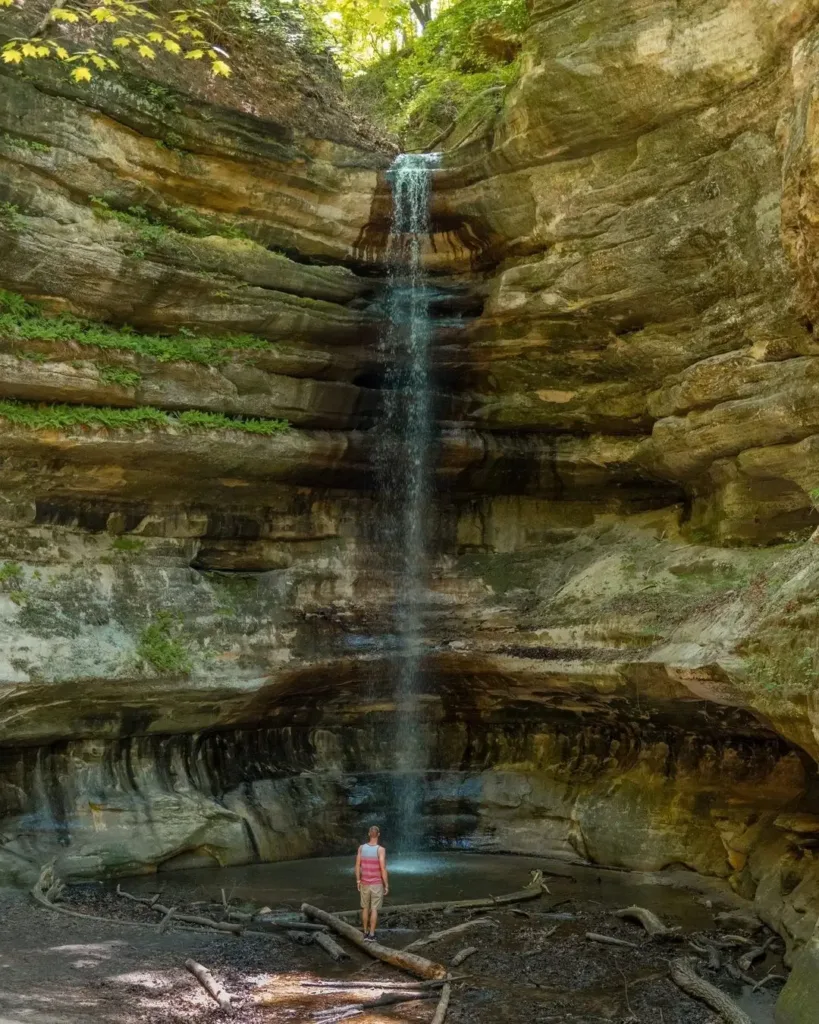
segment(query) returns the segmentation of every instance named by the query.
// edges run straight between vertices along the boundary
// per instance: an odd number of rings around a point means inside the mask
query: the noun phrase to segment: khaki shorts
[[[362,884],[360,889],[361,905],[362,909],[367,910],[379,910],[382,906],[384,894],[384,888],[382,884],[371,884],[373,885]]]

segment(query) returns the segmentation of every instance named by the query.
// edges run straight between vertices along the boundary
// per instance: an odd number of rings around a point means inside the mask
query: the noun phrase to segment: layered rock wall
[[[449,152],[435,177],[428,265],[441,284],[432,357],[437,396],[435,529],[425,614],[423,727],[431,757],[423,801],[429,842],[583,858],[624,867],[659,869],[677,864],[728,878],[803,955],[782,1021],[803,1021],[818,891],[812,851],[819,831],[816,606],[816,421],[814,86],[819,5],[808,3],[533,2],[522,72],[489,136]],[[7,304],[0,343],[2,458],[0,597],[0,869],[25,879],[52,855],[68,877],[334,852],[371,816],[389,820],[393,779],[386,740],[393,710],[388,658],[392,583],[378,555],[372,457],[382,375],[378,352],[389,155],[346,115],[337,95],[310,126],[280,78],[277,108],[129,79],[110,83],[84,99],[44,71],[32,81],[5,71],[0,117],[1,286],[27,302],[107,323],[50,329],[40,313]],[[120,418],[150,408],[153,421]]]

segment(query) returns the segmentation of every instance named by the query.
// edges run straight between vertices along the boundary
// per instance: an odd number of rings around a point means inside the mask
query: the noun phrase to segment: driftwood
[[[479,927],[497,927],[498,923],[490,918],[482,918],[475,920],[471,920],[444,930],[438,932],[432,933],[428,936],[414,941],[405,947],[405,951],[410,951],[427,946],[448,937]]]
[[[372,957],[404,970],[409,973],[427,980],[441,978],[446,975],[446,967],[426,959],[414,953],[393,949],[376,942],[366,941],[359,930],[343,921],[337,916],[305,903],[301,908],[302,912],[306,917],[319,921],[357,946]]]
[[[760,959],[765,956],[769,947],[775,940],[777,936],[771,936],[761,945],[751,949],[738,958],[737,963],[739,968],[743,971],[748,971],[756,960]]]
[[[440,988],[449,981],[466,980],[470,975],[461,975],[456,977],[423,981],[394,982],[390,981],[355,981],[339,979],[330,979],[322,981],[300,981],[301,987],[341,990],[375,989],[380,991],[407,990],[413,991]]]
[[[434,998],[434,993],[427,991],[407,991],[399,993],[387,993],[373,1000],[345,1006],[316,1013],[313,1019],[318,1024],[333,1024],[369,1011],[371,1009],[413,1001],[424,1000]]]
[[[705,1003],[719,1014],[727,1024],[752,1024],[750,1017],[718,988],[705,981],[698,976],[690,959],[680,958],[672,961],[670,965],[670,975],[675,984],[689,995]]]
[[[478,947],[472,946],[464,948],[454,955],[450,962],[450,967],[456,967],[463,963],[467,958],[477,952],[478,952]]]
[[[350,954],[341,946],[328,934],[324,932],[318,932],[313,934],[312,941],[321,947],[326,952],[330,955],[333,960],[338,961],[345,959],[349,959]]]
[[[451,996],[451,984],[448,983],[443,986],[438,1004],[433,1018],[431,1024],[443,1024],[448,1008]]]
[[[184,966],[194,977],[208,994],[217,1002],[221,1009],[230,1011],[232,1007],[231,997],[223,987],[218,983],[209,970],[192,959],[187,959]]]
[[[542,879],[542,871],[532,871],[532,881],[524,889],[502,896],[477,899],[396,905],[382,907],[378,914],[380,918],[388,914],[456,910],[484,910],[539,898],[545,889]],[[360,914],[360,909],[337,913],[336,917],[343,919],[352,917],[357,918]]]
[[[128,900],[144,905],[160,914],[168,916],[173,912],[176,920],[190,924],[195,924],[218,931],[227,932],[240,936],[245,929],[242,924],[227,922],[219,922],[204,916],[179,913],[157,901],[157,897],[151,898],[136,896],[121,889],[118,883],[116,891],[118,895]]]
[[[670,928],[664,924],[660,918],[650,910],[637,906],[630,906],[613,912],[613,916],[620,918],[626,918],[638,921],[644,928],[650,937],[666,937],[674,935],[679,932],[680,928]]]
[[[603,944],[634,949],[641,948],[635,943],[612,936],[591,932],[585,933],[586,939],[592,941]]]
[[[768,983],[774,981],[785,983],[787,979],[782,975],[776,974],[772,969],[769,973],[757,982],[753,984],[752,991],[755,992],[764,987]]]

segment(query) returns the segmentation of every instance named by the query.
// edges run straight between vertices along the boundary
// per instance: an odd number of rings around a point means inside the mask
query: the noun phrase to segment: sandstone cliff
[[[676,863],[729,878],[803,954],[781,1007],[783,1022],[807,1021],[819,884],[813,853],[819,833],[816,605],[819,576],[814,488],[819,487],[815,257],[817,2],[533,2],[522,75],[486,138],[449,151],[436,178],[429,262],[445,289],[433,355],[440,417],[434,562],[426,611],[427,822],[434,841],[593,859],[611,865],[657,869]],[[160,100],[139,79],[109,85],[79,103],[76,89],[4,73],[0,117],[2,286],[30,305],[7,302],[0,351],[3,426],[0,591],[0,867],[23,878],[49,855],[72,877],[332,851],[344,831],[388,801],[391,759],[383,738],[391,707],[383,639],[390,589],[374,549],[371,455],[381,376],[377,346],[389,153],[338,112],[322,120],[245,110],[240,98],[169,88]],[[50,330],[42,314],[64,311],[107,326],[67,321]],[[153,420],[110,417],[109,410],[158,410]]]

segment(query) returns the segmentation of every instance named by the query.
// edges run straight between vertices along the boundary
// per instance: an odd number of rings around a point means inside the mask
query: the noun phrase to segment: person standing
[[[388,895],[389,888],[385,848],[379,844],[380,830],[376,825],[369,828],[368,842],[359,847],[355,864],[356,880],[361,899],[363,933],[365,941],[374,941],[379,911],[382,905],[384,897]]]

